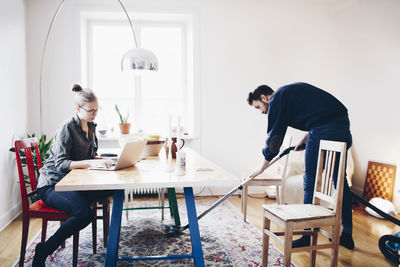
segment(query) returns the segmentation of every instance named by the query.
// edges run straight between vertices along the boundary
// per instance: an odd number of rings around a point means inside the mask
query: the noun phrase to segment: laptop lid
[[[115,170],[117,170],[130,167],[136,164],[140,157],[147,141],[144,140],[136,141],[134,141],[125,143],[114,169]]]

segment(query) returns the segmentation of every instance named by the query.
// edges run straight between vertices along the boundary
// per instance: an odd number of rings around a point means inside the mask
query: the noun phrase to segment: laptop
[[[126,142],[124,146],[118,159],[115,163],[108,167],[103,165],[94,166],[89,168],[91,170],[100,170],[113,171],[122,169],[130,167],[136,164],[140,157],[147,141],[143,140],[144,141],[140,140],[141,141]]]

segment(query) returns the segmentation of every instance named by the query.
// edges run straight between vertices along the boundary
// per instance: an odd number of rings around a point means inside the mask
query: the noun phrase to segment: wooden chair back
[[[320,205],[331,209],[336,212],[336,216],[341,216],[342,201],[346,158],[346,143],[323,140],[321,140],[320,143],[315,183],[313,205]]]
[[[15,150],[17,165],[18,170],[23,211],[27,211],[29,208],[29,204],[28,199],[32,194],[36,192],[37,186],[37,180],[35,167],[34,162],[36,163],[38,172],[42,166],[40,154],[38,146],[40,146],[36,137],[18,140],[15,141]],[[27,190],[26,181],[24,175],[24,169],[23,164],[26,164],[26,168],[28,173],[29,180],[31,192],[28,193]],[[25,155],[25,160],[21,159],[21,155]]]

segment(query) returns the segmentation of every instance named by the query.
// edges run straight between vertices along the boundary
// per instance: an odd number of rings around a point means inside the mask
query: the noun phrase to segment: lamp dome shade
[[[154,53],[152,51],[142,48],[135,48],[127,51],[124,55],[121,62],[121,66],[122,70],[143,70],[158,71],[158,60]]]

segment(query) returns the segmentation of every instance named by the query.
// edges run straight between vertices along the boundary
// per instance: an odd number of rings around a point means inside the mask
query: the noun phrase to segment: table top
[[[166,171],[167,163],[164,151],[161,151],[160,156],[149,157],[138,162],[135,166],[128,168],[116,171],[91,170],[85,169],[75,169],[71,171],[59,182],[55,186],[55,191],[72,191],[95,190],[113,190],[118,189],[141,188],[191,187],[218,186],[225,186],[232,187],[240,184],[240,179],[199,154],[191,149],[185,148],[186,156],[186,168],[185,175],[179,176]],[[173,163],[175,167],[175,159]]]

